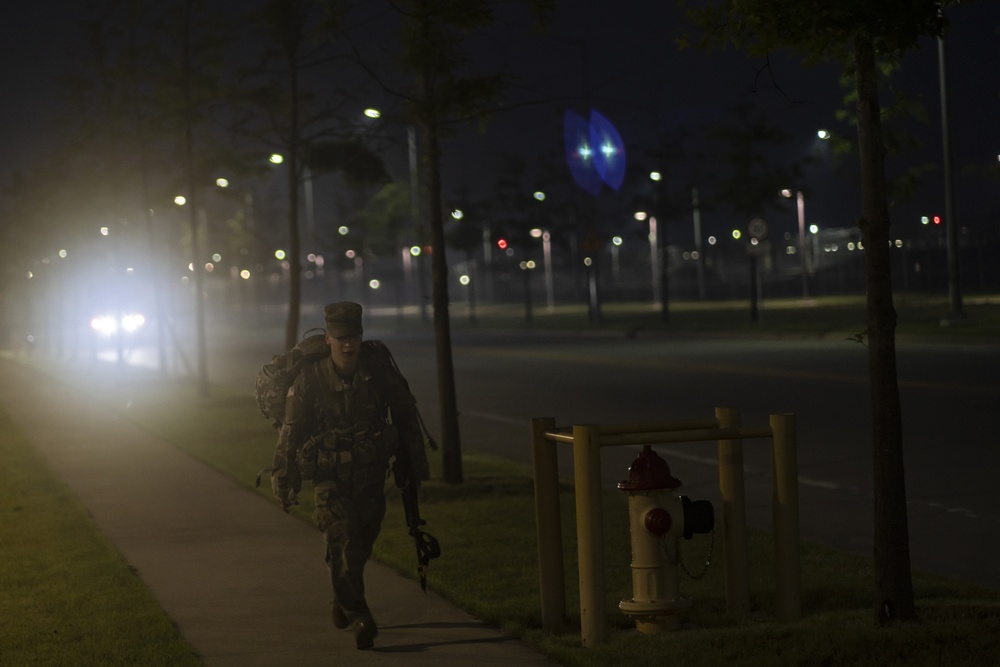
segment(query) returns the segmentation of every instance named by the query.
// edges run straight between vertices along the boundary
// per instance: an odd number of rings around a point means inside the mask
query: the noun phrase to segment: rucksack
[[[292,349],[274,356],[271,362],[262,367],[256,376],[254,396],[261,414],[271,420],[275,428],[280,428],[284,421],[287,391],[305,366],[330,356],[330,350],[323,333],[309,334],[319,329],[311,329]],[[402,378],[395,360],[386,345],[381,340],[364,340],[362,344],[361,355],[372,361],[384,371],[391,367]],[[384,377],[384,373],[377,373],[376,377],[381,381]],[[408,386],[404,378],[403,384]]]
[[[289,350],[274,356],[271,362],[263,366],[256,376],[254,396],[261,414],[271,420],[274,428],[280,428],[284,421],[287,392],[304,366],[330,356],[330,350],[323,333],[310,334],[314,329],[307,332],[302,340]]]

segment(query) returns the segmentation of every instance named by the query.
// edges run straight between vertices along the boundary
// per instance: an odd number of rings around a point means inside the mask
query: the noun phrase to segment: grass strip
[[[519,464],[478,455],[467,442],[463,461],[466,483],[452,486],[432,480],[422,490],[422,513],[443,546],[442,558],[433,561],[428,585],[477,617],[498,626],[565,665],[588,667],[611,665],[871,665],[1000,665],[1000,592],[914,572],[920,622],[875,628],[871,601],[873,576],[871,560],[806,543],[802,544],[803,621],[782,624],[772,619],[772,546],[769,534],[750,531],[752,615],[737,618],[726,612],[721,562],[703,567],[710,555],[721,561],[721,543],[708,534],[682,543],[685,568],[698,579],[682,577],[682,593],[695,601],[681,632],[641,636],[617,609],[618,600],[630,594],[629,541],[625,500],[620,492],[608,491],[604,500],[609,623],[612,627],[607,643],[587,650],[580,646],[575,533],[572,488],[565,484],[562,495],[568,624],[565,632],[557,635],[540,630],[537,557],[531,470]],[[213,385],[210,399],[196,400],[194,387],[182,380],[157,381],[130,371],[96,382],[92,373],[85,376],[87,390],[143,427],[250,487],[259,469],[270,462],[276,434],[258,414],[249,394]],[[390,485],[390,505],[375,556],[404,575],[415,579],[413,545],[405,530],[401,505]],[[313,500],[307,487],[293,514],[309,523]],[[440,478],[440,456],[431,455],[435,478]],[[271,499],[266,482],[258,492]]]
[[[42,457],[15,427],[7,415],[0,411],[0,510],[0,532],[0,665],[73,665],[77,667],[119,665],[178,666],[202,664],[137,575],[109,541],[98,531],[69,488],[56,478]]]

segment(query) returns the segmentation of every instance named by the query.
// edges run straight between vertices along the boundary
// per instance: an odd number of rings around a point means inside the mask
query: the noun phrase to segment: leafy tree
[[[921,36],[940,36],[948,25],[940,7],[953,3],[936,0],[842,0],[833,4],[822,0],[722,0],[705,9],[690,10],[691,16],[707,33],[706,43],[733,42],[757,54],[788,47],[804,55],[809,64],[833,57],[843,62],[854,79],[861,182],[861,210],[859,222],[865,248],[867,287],[867,332],[872,421],[875,532],[874,541],[875,590],[874,609],[877,624],[916,619],[916,613],[911,575],[903,455],[902,422],[897,375],[895,343],[896,312],[893,303],[890,266],[889,209],[885,162],[887,153],[882,127],[878,59],[896,59],[917,46]]]
[[[285,334],[285,347],[290,348],[297,342],[301,305],[302,250],[299,223],[299,190],[303,183],[326,173],[340,172],[349,186],[356,189],[382,183],[387,179],[384,163],[353,134],[340,109],[353,95],[343,88],[327,87],[323,96],[316,95],[317,88],[335,77],[339,70],[329,67],[344,62],[333,47],[333,37],[342,19],[335,2],[315,0],[266,0],[253,25],[262,38],[261,62],[243,74],[250,88],[236,93],[241,101],[250,102],[243,109],[246,114],[238,119],[238,134],[252,139],[255,146],[269,145],[283,156],[287,179],[288,221],[289,305]]]
[[[365,63],[360,63],[382,83],[386,90],[404,100],[406,121],[419,130],[424,215],[429,227],[432,252],[432,296],[439,390],[442,413],[442,429],[441,438],[444,481],[459,484],[463,479],[449,316],[448,278],[441,177],[442,143],[454,123],[475,118],[482,120],[488,116],[503,92],[505,80],[502,74],[475,74],[471,65],[471,58],[463,43],[471,34],[490,28],[495,23],[494,8],[498,3],[487,0],[394,0],[388,3],[399,17],[401,33],[400,65],[412,76],[413,83],[408,94],[395,91]],[[532,4],[541,9],[551,3],[542,0],[533,0]]]

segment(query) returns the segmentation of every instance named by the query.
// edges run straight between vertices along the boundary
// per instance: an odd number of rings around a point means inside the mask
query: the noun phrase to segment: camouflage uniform
[[[414,399],[404,377],[389,363],[383,363],[374,350],[363,347],[356,372],[346,381],[338,375],[330,357],[306,367],[289,390],[286,403],[286,419],[280,432],[273,463],[272,488],[279,499],[289,498],[290,491],[299,492],[302,480],[313,480],[316,507],[313,517],[326,542],[326,557],[334,593],[335,615],[340,607],[351,624],[361,620],[376,628],[365,598],[363,573],[386,510],[384,489],[391,457],[396,456],[397,480],[417,484],[430,476]]]

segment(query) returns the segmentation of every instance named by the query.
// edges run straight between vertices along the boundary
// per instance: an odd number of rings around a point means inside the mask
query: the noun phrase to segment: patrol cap
[[[362,324],[362,305],[352,302],[338,302],[327,305],[324,309],[324,314],[327,332],[334,338],[345,336],[361,336],[363,331]]]

